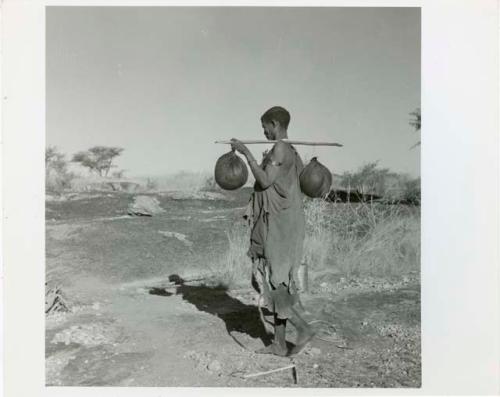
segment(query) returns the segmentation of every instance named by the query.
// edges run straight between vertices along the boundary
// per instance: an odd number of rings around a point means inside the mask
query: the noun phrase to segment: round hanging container
[[[300,175],[300,186],[303,193],[312,198],[326,197],[329,194],[332,183],[332,176],[329,170],[317,160],[315,156],[303,170]]]
[[[216,163],[214,173],[216,183],[224,190],[235,190],[245,185],[248,179],[248,170],[246,165],[242,159],[232,151],[221,156]]]

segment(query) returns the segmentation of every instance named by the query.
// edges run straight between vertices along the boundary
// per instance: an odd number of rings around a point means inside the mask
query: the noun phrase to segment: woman
[[[314,335],[310,327],[299,314],[297,310],[299,299],[296,284],[296,273],[302,257],[302,252],[305,233],[305,222],[299,176],[303,168],[303,163],[299,155],[291,144],[281,141],[288,138],[287,131],[290,120],[290,114],[286,109],[276,106],[265,112],[261,119],[266,139],[278,141],[266,155],[260,166],[247,147],[236,139],[232,139],[232,148],[245,156],[256,181],[247,216],[251,222],[251,239],[248,253],[254,264],[254,278],[261,283],[258,288],[264,299],[264,304],[274,315],[274,326],[275,334],[273,343],[256,352],[284,356],[300,352]],[[287,319],[297,328],[297,340],[294,348],[288,352],[285,336]]]

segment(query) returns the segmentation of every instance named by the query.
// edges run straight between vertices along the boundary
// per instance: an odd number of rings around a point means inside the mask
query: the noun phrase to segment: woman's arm
[[[255,178],[259,185],[264,189],[268,188],[276,179],[279,172],[279,168],[285,160],[285,144],[281,142],[276,143],[273,153],[273,161],[267,165],[265,170],[261,168],[248,148],[242,143],[236,139],[232,139],[232,149],[235,150],[244,155]]]

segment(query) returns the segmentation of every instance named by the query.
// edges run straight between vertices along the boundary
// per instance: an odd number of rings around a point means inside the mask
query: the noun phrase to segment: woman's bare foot
[[[297,354],[300,353],[313,338],[315,336],[315,332],[309,327],[308,328],[300,331],[297,337],[297,340],[295,345],[291,350],[289,355],[292,356]]]
[[[288,350],[285,346],[282,346],[277,343],[273,343],[271,344],[258,350],[254,351],[259,354],[271,354],[282,357],[287,356]]]

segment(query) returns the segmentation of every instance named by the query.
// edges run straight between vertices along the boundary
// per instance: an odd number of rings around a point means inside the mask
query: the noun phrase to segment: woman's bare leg
[[[288,352],[286,344],[286,327],[287,319],[279,319],[275,313],[274,318],[274,338],[273,343],[267,346],[256,351],[256,353],[265,354],[272,354],[280,356],[286,356]]]

